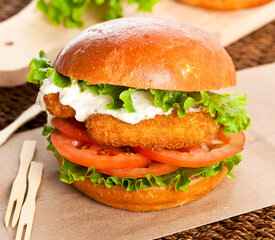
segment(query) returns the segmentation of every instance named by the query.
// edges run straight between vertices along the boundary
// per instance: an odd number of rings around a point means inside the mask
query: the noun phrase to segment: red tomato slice
[[[219,162],[225,159],[233,156],[241,151],[244,145],[245,141],[245,137],[243,132],[239,133],[233,133],[226,135],[221,131],[217,134],[217,139],[223,142],[222,144],[214,145],[208,145],[209,151],[205,151],[204,149],[190,148],[188,152],[184,152],[164,149],[162,150],[153,150],[139,147],[133,148],[135,152],[137,152],[146,156],[150,159],[156,161],[175,166],[184,167],[193,167],[193,168],[206,166],[214,164]]]
[[[125,148],[110,148],[102,146],[86,144],[86,145],[78,141],[72,139],[59,132],[55,132],[51,137],[51,141],[57,150],[59,154],[70,161],[80,165],[88,167],[93,166],[97,169],[116,169],[133,168],[146,167],[149,165],[149,161],[147,157],[140,154],[130,152]]]
[[[174,171],[178,169],[180,167],[177,167],[169,165],[162,163],[154,162],[147,168],[139,168],[119,169],[109,169],[107,170],[97,169],[97,171],[108,175],[119,177],[127,177],[140,178],[144,177],[148,174],[152,174],[156,176],[167,174]]]
[[[85,124],[77,121],[74,119],[53,118],[51,122],[52,122],[53,126],[58,129],[58,131],[62,133],[68,137],[79,141],[85,143],[96,144],[96,142],[91,139],[88,134],[85,127]]]

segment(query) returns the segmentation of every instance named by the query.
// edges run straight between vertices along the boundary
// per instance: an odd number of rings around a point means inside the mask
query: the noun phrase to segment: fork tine
[[[24,226],[25,225],[23,221],[19,221],[19,222],[18,226],[15,240],[21,240],[22,239],[22,235]]]
[[[16,207],[14,213],[11,226],[12,226],[13,229],[16,225],[18,221],[19,217],[23,202],[23,199],[18,199],[16,203]]]
[[[32,227],[32,221],[30,221],[26,226],[26,228],[24,240],[30,240],[31,231]]]
[[[14,197],[11,195],[9,200],[5,216],[5,227],[7,228],[9,224],[10,219],[12,210],[14,205],[16,202],[15,200],[14,202]]]
[[[16,234],[16,240],[21,240],[22,236],[22,233],[24,224],[27,225],[24,239],[30,239],[32,225],[35,211],[35,200],[38,188],[41,182],[42,175],[43,171],[43,163],[37,162],[32,162],[30,168],[28,179],[29,186],[25,202],[24,203],[21,211],[20,218],[17,231],[18,233],[18,238]]]

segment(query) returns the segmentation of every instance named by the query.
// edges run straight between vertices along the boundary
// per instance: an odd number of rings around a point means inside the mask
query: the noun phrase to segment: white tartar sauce
[[[64,88],[60,88],[56,86],[50,78],[44,80],[42,85],[38,94],[37,101],[45,112],[47,108],[43,98],[45,94],[55,93],[59,93],[59,100],[61,104],[70,106],[76,111],[75,119],[82,122],[92,114],[105,114],[110,115],[123,121],[131,124],[135,124],[143,120],[153,118],[157,115],[167,115],[171,113],[173,109],[168,110],[170,111],[165,112],[160,108],[156,107],[153,103],[153,95],[148,92],[144,90],[137,90],[131,94],[133,106],[136,111],[132,113],[128,113],[122,108],[115,110],[107,110],[106,105],[112,102],[112,98],[108,96],[104,95],[96,95],[92,93],[88,90],[81,92],[79,86],[74,82],[71,87]],[[201,112],[201,107],[187,109],[187,112]]]

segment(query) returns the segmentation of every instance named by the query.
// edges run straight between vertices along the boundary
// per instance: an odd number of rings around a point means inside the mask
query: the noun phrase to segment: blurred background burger
[[[193,5],[200,7],[217,10],[233,10],[245,8],[255,7],[273,1],[271,0],[180,0],[180,1],[188,4]]]

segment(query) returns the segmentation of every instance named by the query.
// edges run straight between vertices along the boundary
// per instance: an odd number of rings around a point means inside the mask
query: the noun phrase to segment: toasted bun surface
[[[205,8],[220,10],[233,10],[258,6],[269,2],[273,0],[179,0],[182,2],[193,5]]]
[[[207,178],[200,177],[192,180],[188,187],[188,191],[174,191],[171,187],[171,189],[164,187],[159,188],[143,189],[136,192],[127,191],[122,188],[118,186],[111,188],[107,188],[104,184],[100,184],[96,187],[88,178],[83,181],[77,181],[72,183],[73,186],[88,196],[101,203],[117,208],[129,210],[134,211],[147,211],[160,210],[174,207],[179,206],[198,199],[204,196],[218,185],[226,176],[228,172],[227,168],[224,167],[223,171],[218,175]],[[60,164],[62,160],[58,159]]]
[[[178,21],[158,18],[122,18],[95,25],[88,28],[79,35],[69,42],[59,54],[54,64],[57,71],[64,75],[86,81],[91,84],[105,83],[115,85],[120,85],[138,88],[148,88],[185,91],[214,90],[229,87],[236,85],[236,76],[234,67],[231,59],[227,53],[220,44],[206,33],[196,28]]]

